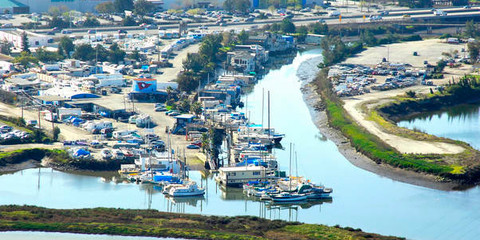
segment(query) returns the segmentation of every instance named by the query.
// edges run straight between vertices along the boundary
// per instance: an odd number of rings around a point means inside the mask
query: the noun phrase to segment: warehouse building
[[[30,7],[30,12],[38,12],[36,13],[48,12],[49,8],[53,6],[65,6],[69,9],[81,12],[95,12],[95,8],[99,3],[108,2],[112,2],[112,0],[8,0],[11,1],[18,2],[25,5]],[[4,0],[0,0],[0,2],[2,1]]]
[[[29,6],[15,0],[0,0],[0,13],[5,13],[20,14],[29,13]]]

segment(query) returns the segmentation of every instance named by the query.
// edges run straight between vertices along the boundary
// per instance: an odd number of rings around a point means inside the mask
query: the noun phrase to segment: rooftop
[[[14,0],[0,0],[0,5],[2,8],[6,8],[21,7],[28,7],[28,6],[24,4]]]
[[[265,167],[261,166],[257,166],[251,165],[253,166],[249,166],[233,167],[223,167],[219,168],[219,171],[228,172],[246,171],[261,171],[265,170]]]

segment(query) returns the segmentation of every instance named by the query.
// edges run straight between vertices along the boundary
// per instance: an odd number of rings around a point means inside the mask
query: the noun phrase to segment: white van
[[[341,15],[342,14],[338,11],[334,11],[330,13],[329,16],[330,17],[337,17]]]

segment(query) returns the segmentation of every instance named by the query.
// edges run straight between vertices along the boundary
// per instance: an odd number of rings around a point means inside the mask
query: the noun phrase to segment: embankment
[[[472,184],[477,182],[480,176],[479,172],[480,168],[476,161],[479,155],[478,151],[471,148],[460,154],[445,155],[439,154],[404,154],[399,152],[365,129],[357,124],[348,114],[343,107],[342,101],[333,93],[331,84],[327,76],[328,70],[326,67],[318,74],[316,79],[311,83],[315,88],[322,100],[322,105],[317,105],[317,109],[324,109],[328,117],[328,122],[329,126],[340,131],[349,141],[351,145],[360,153],[366,156],[377,164],[384,163],[394,167],[434,176],[427,178],[436,181],[454,181],[463,184]]]
[[[276,220],[268,220],[256,217],[246,216],[229,217],[207,216],[188,214],[166,213],[153,210],[133,210],[104,208],[63,210],[57,209],[52,209],[30,206],[0,206],[0,231],[33,231],[56,232],[66,232],[92,234],[102,234],[132,236],[170,237],[193,239],[281,239],[285,240],[294,239],[372,239],[376,240],[385,239],[402,239],[397,237],[389,237],[376,234],[362,232],[361,229],[343,228],[338,226],[330,227],[324,225],[306,224]]]
[[[87,159],[72,159],[65,150],[38,148],[32,148],[28,149],[22,149],[6,152],[0,152],[0,172],[7,172],[16,171],[27,168],[38,166],[42,164],[59,170],[68,171],[78,170],[91,171],[111,171],[118,170],[121,164],[130,163],[127,161],[112,160],[106,161],[102,161]]]

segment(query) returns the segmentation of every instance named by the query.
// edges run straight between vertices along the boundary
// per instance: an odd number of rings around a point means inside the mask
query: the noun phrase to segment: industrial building
[[[0,0],[0,11],[1,13],[5,13],[7,12],[13,14],[18,14],[29,13],[29,6],[15,0]]]
[[[30,12],[35,12],[39,13],[44,12],[48,12],[49,8],[53,6],[66,6],[68,9],[83,12],[95,12],[95,6],[101,3],[106,2],[112,2],[112,0],[10,0],[8,1],[18,2],[25,5],[30,7]]]

